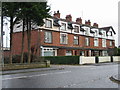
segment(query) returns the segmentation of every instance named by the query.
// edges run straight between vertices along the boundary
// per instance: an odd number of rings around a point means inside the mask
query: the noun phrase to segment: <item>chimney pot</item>
[[[90,25],[91,27],[91,21],[89,20],[87,21],[85,21],[85,23],[86,25]]]
[[[82,21],[81,16],[80,18],[76,18],[76,22],[80,24],[82,24]]]
[[[72,21],[72,17],[70,13],[69,15],[66,15],[66,20],[68,21]]]
[[[98,28],[98,24],[96,23],[94,23],[93,26]]]
[[[58,9],[57,14],[54,10],[54,15],[52,15],[56,18],[60,18],[60,14]]]

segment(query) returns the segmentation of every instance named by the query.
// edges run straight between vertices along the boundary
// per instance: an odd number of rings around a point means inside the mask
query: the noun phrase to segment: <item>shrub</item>
[[[53,64],[79,64],[79,56],[46,56],[41,58],[45,59],[43,60],[50,60],[50,63]]]
[[[21,57],[20,55],[14,55],[12,59],[12,63],[20,63]]]
[[[12,63],[20,63],[21,59],[21,55],[13,55],[12,59]],[[40,62],[41,61],[40,57],[39,57],[35,55],[31,54],[31,63],[34,62]],[[28,57],[28,53],[24,53],[23,59],[23,63],[27,63]],[[4,63],[6,64],[10,63],[9,60],[10,62],[10,58],[8,57],[4,57]]]
[[[8,64],[10,60],[9,57],[4,57],[4,64]]]

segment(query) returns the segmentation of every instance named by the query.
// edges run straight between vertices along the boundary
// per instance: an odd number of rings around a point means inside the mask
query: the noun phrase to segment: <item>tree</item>
[[[9,17],[10,19],[10,64],[12,64],[12,38],[13,28],[15,24],[18,20],[18,18],[16,18],[17,13],[19,9],[18,5],[16,4],[18,3],[12,2],[3,2],[2,5],[2,13],[3,17]]]
[[[15,3],[11,2],[12,3],[6,3],[3,5],[4,15],[10,17],[10,33],[11,31],[10,36],[10,43],[11,49],[10,47],[11,53],[10,55],[12,55],[12,38],[13,28],[14,24],[18,21],[23,20],[23,32],[22,43],[21,58],[21,62],[23,62],[23,58],[24,40],[23,42],[24,38],[24,27],[26,23],[27,34],[28,44],[28,63],[30,63],[31,57],[31,35],[32,25],[36,25],[41,26],[44,24],[43,19],[51,16],[49,15],[50,7],[48,7],[47,2],[33,2],[35,3],[31,2],[19,2]],[[11,58],[10,63],[12,63],[12,59]],[[14,20],[15,18],[15,22]]]
[[[31,59],[31,34],[32,26],[35,25],[42,26],[44,24],[43,19],[49,17],[50,17],[49,12],[50,8],[47,6],[47,2],[33,2],[35,3],[31,2],[21,2],[20,5],[19,14],[22,14],[19,16],[23,16],[21,17],[24,21],[23,20],[23,24],[25,20],[27,30],[27,34],[28,44],[28,63],[30,63]],[[23,45],[24,41],[22,41],[22,49],[21,58],[21,62],[23,62]],[[23,37],[24,39],[24,34],[22,35],[23,36],[22,40],[24,40]],[[24,28],[24,23],[23,26]],[[23,32],[24,33],[24,30]]]

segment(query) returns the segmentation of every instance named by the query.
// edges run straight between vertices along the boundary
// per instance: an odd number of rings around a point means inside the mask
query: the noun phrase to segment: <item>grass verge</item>
[[[32,63],[30,64],[6,64],[2,67],[2,71],[14,70],[27,69],[40,68],[50,67],[50,64],[46,65],[46,63]]]

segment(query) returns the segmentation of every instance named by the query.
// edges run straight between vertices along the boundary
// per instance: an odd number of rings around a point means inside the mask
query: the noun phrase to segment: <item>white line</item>
[[[55,74],[59,74],[70,73],[72,71],[67,71],[63,72],[51,73],[41,74],[37,75],[25,76],[16,77],[1,79],[4,80],[8,80],[15,79],[26,78],[39,76],[43,76]]]

